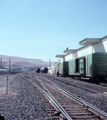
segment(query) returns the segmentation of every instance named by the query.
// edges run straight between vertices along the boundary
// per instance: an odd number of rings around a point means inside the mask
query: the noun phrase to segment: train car
[[[9,72],[9,70],[4,69],[0,69],[0,75],[4,74],[8,74]]]
[[[68,74],[73,77],[79,77],[77,78],[83,77],[87,77],[94,80],[100,80],[104,81],[105,79],[106,77],[107,79],[107,53],[94,53],[81,57],[69,60],[68,66],[69,70]]]
[[[46,66],[45,68],[41,68],[41,72],[43,73],[47,73],[48,72],[48,68]]]
[[[48,68],[46,66],[44,69],[44,73],[47,73],[48,72]]]
[[[57,76],[61,75],[66,76],[68,75],[68,61],[63,61],[65,62],[57,63],[55,66],[55,72],[57,75]]]
[[[37,68],[36,71],[38,73],[40,73],[40,68]]]

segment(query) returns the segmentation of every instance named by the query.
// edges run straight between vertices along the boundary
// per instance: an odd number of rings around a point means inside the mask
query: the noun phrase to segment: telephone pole
[[[1,58],[1,70],[2,68],[2,56]]]
[[[49,60],[49,69],[51,66],[51,59],[47,59]]]
[[[11,58],[9,58],[9,74],[11,71]]]

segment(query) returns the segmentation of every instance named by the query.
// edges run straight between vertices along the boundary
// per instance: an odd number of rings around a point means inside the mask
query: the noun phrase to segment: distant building
[[[8,74],[9,72],[9,70],[5,69],[0,69],[0,75],[3,74]]]
[[[55,74],[55,66],[51,66],[50,68],[49,66],[48,73],[51,74]]]

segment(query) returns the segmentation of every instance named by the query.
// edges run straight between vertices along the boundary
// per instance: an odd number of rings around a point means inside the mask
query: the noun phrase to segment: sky
[[[58,54],[64,54],[63,52],[67,47],[70,49],[77,49],[81,47],[79,44],[80,41],[86,38],[101,38],[107,35],[107,0],[0,0],[0,54],[3,55],[15,56],[28,58],[39,59],[46,61],[50,58],[52,62],[53,61],[57,62],[58,59],[55,56]]]

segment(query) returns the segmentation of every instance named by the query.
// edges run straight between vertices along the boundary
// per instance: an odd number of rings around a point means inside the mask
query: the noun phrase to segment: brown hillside
[[[12,61],[11,63],[11,67],[13,65],[17,65],[27,67],[31,67],[35,66],[36,67],[40,67],[42,65],[30,63],[25,61]],[[9,66],[9,62],[5,62],[4,65],[5,66]]]

